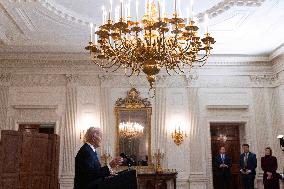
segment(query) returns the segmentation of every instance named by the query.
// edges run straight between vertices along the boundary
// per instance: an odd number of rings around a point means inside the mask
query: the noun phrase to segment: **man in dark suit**
[[[97,148],[101,146],[102,134],[100,129],[92,127],[87,130],[87,131],[85,135],[85,143],[80,149],[77,154],[75,158],[75,170],[74,189],[88,189],[88,186],[94,181],[98,179],[103,178],[110,175],[111,171],[112,168],[116,167],[122,163],[123,159],[120,157],[118,157],[114,159],[106,166],[101,167],[97,154],[96,149]]]
[[[226,151],[224,146],[220,147],[219,155],[215,157],[215,162],[214,162],[216,169],[216,174],[218,181],[218,189],[229,189],[230,178],[231,174],[230,169],[232,165],[230,157],[227,154],[226,156]]]
[[[256,156],[255,154],[250,152],[249,149],[249,145],[247,144],[243,144],[242,146],[244,154],[243,152],[240,156],[240,169],[241,177],[244,188],[245,189],[254,189],[254,181],[256,173],[257,161]]]

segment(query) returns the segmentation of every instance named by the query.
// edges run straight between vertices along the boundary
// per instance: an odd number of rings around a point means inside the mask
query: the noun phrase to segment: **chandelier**
[[[136,18],[131,17],[130,13],[131,1],[125,3],[121,0],[120,7],[115,7],[115,20],[112,19],[112,1],[110,1],[110,8],[107,19],[107,12],[103,6],[103,22],[101,26],[95,28],[95,38],[93,43],[93,25],[91,24],[91,39],[86,49],[90,52],[92,60],[96,64],[107,71],[112,70],[113,72],[122,68],[127,76],[138,75],[142,72],[145,73],[151,89],[153,89],[157,74],[163,69],[170,75],[172,70],[173,73],[182,74],[186,68],[198,67],[203,66],[209,55],[215,40],[208,32],[208,27],[205,26],[205,34],[203,38],[198,37],[198,28],[193,18],[192,3],[190,12],[188,9],[187,18],[182,18],[180,15],[181,11],[177,11],[177,4],[176,0],[174,2],[174,12],[171,18],[167,17],[165,11],[165,0],[161,4],[160,0],[157,2],[158,8],[153,0],[146,0],[145,5],[145,10],[143,18],[140,21],[138,17],[139,6],[139,2],[136,0]]]
[[[142,135],[144,130],[144,127],[138,123],[137,122],[133,122],[127,121],[129,122],[121,122],[119,125],[119,132],[122,137],[132,139],[132,138],[136,138]]]

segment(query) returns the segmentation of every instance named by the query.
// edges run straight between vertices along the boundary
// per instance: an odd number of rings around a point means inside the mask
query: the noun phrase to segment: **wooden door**
[[[20,180],[19,177],[19,166],[20,162],[21,144],[21,135],[19,132],[15,131],[2,131],[1,141],[0,146],[0,188],[3,189],[19,189]]]
[[[59,137],[56,135],[51,135],[39,133],[29,132],[5,131],[1,131],[1,144],[0,149],[1,153],[0,160],[0,188],[6,189],[58,189],[58,176],[59,154]]]
[[[230,184],[230,189],[241,189],[241,185],[239,171],[239,165],[240,147],[239,126],[239,124],[233,124],[215,123],[211,123],[210,126],[211,136],[211,140],[212,160],[214,161],[215,158],[219,153],[220,146],[224,146],[226,149],[226,154],[229,155],[232,161],[232,165],[231,172],[232,174]],[[214,166],[214,162],[213,162],[212,161],[213,169],[213,179],[214,189],[218,189],[218,185],[216,177],[216,170]],[[225,142],[220,140],[219,135],[220,137],[220,134],[226,135],[227,139]]]

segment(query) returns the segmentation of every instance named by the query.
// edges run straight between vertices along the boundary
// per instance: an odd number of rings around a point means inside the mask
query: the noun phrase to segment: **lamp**
[[[80,129],[80,138],[81,142],[84,142],[85,130],[84,129]]]
[[[187,136],[185,132],[183,130],[182,132],[179,125],[178,131],[175,127],[175,129],[172,134],[172,139],[173,139],[175,144],[179,146]]]
[[[277,138],[278,138],[280,142],[280,146],[283,152],[284,150],[284,136],[282,135],[278,135]]]

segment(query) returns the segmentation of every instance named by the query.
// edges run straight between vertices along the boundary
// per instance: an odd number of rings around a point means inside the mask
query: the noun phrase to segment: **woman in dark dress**
[[[279,177],[276,171],[278,166],[276,157],[272,156],[272,151],[270,147],[267,147],[265,150],[265,156],[261,158],[261,167],[264,172],[263,177],[264,189],[278,189],[280,188],[279,183]]]

